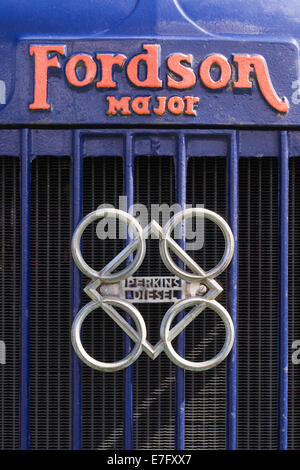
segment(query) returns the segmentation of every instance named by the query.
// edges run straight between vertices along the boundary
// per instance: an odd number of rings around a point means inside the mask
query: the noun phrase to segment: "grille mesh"
[[[276,448],[277,434],[277,364],[278,280],[278,193],[277,158],[244,158],[239,161],[239,211],[238,252],[239,256],[238,307],[238,329],[237,333],[238,365],[238,447],[242,449],[269,449]]]
[[[18,437],[19,429],[19,319],[19,281],[20,259],[20,226],[19,173],[19,164],[18,159],[10,157],[1,157],[0,164],[0,179],[1,183],[0,196],[0,301],[0,340],[5,342],[6,356],[6,364],[0,363],[0,449],[18,449],[19,441]]]
[[[289,399],[288,420],[289,431],[288,438],[288,447],[291,449],[300,449],[300,364],[293,364],[291,357],[296,352],[298,361],[300,356],[296,351],[299,350],[300,330],[300,317],[299,313],[300,303],[300,297],[298,281],[300,274],[300,214],[299,210],[300,192],[300,157],[290,159],[290,193],[289,216],[289,392],[288,401]],[[294,341],[298,341],[297,349],[292,348]]]
[[[226,361],[215,368],[204,372],[186,372],[186,449],[222,449],[226,447]],[[203,204],[205,208],[217,212],[226,219],[226,159],[221,157],[194,157],[189,159],[187,183],[187,203],[192,205]],[[186,355],[191,360],[206,360],[216,355],[223,345],[225,337],[221,320],[211,311],[207,308],[186,330]],[[204,248],[198,252],[196,258],[194,252],[189,252],[205,270],[216,265],[221,258],[224,246],[221,231],[209,221],[204,228]],[[226,274],[222,273],[216,280],[223,286],[224,291],[218,299],[226,308]]]
[[[134,410],[135,449],[163,448],[170,449],[174,448],[174,395],[175,369],[163,352],[154,362],[144,352],[135,363]],[[158,157],[147,156],[135,158],[135,203],[144,204],[148,209],[150,222],[151,204],[167,204],[171,205],[175,203],[175,184],[173,160],[169,157]],[[169,309],[169,304],[139,304],[138,308],[144,317],[147,328],[148,337],[153,346],[158,341],[160,324],[164,314]],[[135,275],[149,276],[170,275],[160,259],[158,241],[150,238],[147,242],[147,252],[143,263]]]
[[[122,371],[112,374],[96,371],[82,364],[82,444],[84,449],[122,448],[123,425],[122,410]],[[123,171],[121,158],[103,157],[89,157],[84,159],[83,206],[83,215],[87,214],[102,204],[111,204],[117,208],[119,203],[118,198],[123,193]],[[98,360],[112,362],[122,357],[122,338],[121,329],[103,312],[99,309],[87,318],[83,326],[82,340],[89,353]],[[96,225],[87,228],[82,238],[82,251],[85,259],[91,266],[95,266],[99,269],[109,262],[123,247],[123,240],[99,240],[96,234]],[[82,288],[84,288],[88,281],[86,277],[82,275]],[[83,305],[91,300],[84,294],[82,302]]]
[[[70,385],[71,375],[70,359],[71,273],[70,241],[71,239],[70,160],[66,158],[39,157],[33,161],[32,168],[31,234],[31,298],[30,343],[31,402],[30,407],[30,441],[32,449],[60,449],[69,448],[71,443],[71,416],[70,411],[72,394]]]

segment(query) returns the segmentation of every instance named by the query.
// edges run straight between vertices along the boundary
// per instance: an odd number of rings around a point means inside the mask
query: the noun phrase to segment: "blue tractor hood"
[[[274,126],[299,125],[300,84],[298,75],[300,26],[300,14],[296,0],[289,0],[283,3],[276,0],[247,2],[240,0],[209,0],[200,2],[195,0],[85,0],[51,0],[7,0],[0,3],[0,124],[69,125],[191,125],[238,126],[267,125]],[[147,79],[151,63],[156,78],[153,82]],[[130,69],[136,68],[136,80],[130,80]],[[101,79],[104,73],[111,74],[111,80],[107,82]],[[38,99],[39,89],[44,98]],[[114,64],[108,64],[106,55]]]
[[[300,39],[300,12],[298,0],[256,0],[252,2],[246,2],[242,0],[178,0],[174,2],[170,0],[84,0],[33,0],[3,0],[0,4],[0,36],[6,40],[9,38],[14,39],[28,36],[47,37],[52,36],[93,37],[117,30],[124,31],[124,34],[144,35],[145,31],[154,33],[168,30],[170,34],[177,35],[182,31],[182,25],[188,22],[192,23],[208,33],[214,34],[237,35],[257,35],[292,36]]]

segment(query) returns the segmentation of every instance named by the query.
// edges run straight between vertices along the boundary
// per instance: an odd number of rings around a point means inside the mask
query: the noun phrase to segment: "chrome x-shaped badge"
[[[80,270],[92,280],[84,290],[92,300],[79,311],[73,322],[71,336],[74,349],[83,362],[94,369],[111,372],[126,368],[134,362],[143,350],[151,359],[155,359],[163,350],[177,366],[194,371],[206,370],[216,366],[228,356],[234,341],[234,327],[230,316],[226,309],[214,299],[222,292],[222,287],[213,279],[227,268],[232,258],[234,250],[234,240],[230,228],[223,218],[211,211],[203,208],[189,208],[177,213],[163,228],[154,220],[144,230],[136,219],[126,212],[116,209],[99,209],[89,214],[83,219],[74,232],[72,243],[72,252],[75,262]],[[175,301],[163,317],[160,330],[160,341],[153,347],[147,339],[147,331],[144,319],[134,304],[134,299],[127,298],[124,283],[142,264],[146,251],[146,245],[145,240],[152,232],[160,239],[160,255],[166,267],[181,280],[181,288],[182,298]],[[187,219],[195,216],[201,216],[211,220],[219,226],[222,231],[225,241],[225,249],[221,261],[207,273],[169,236],[177,225]],[[134,347],[126,357],[116,362],[108,363],[99,361],[90,356],[84,348],[81,339],[81,328],[85,319],[91,312],[99,307],[103,309],[122,329],[131,339],[134,343]],[[116,218],[128,224],[133,232],[132,241],[111,261],[99,272],[90,267],[83,258],[80,247],[81,236],[88,225],[101,218]],[[171,342],[206,308],[215,311],[223,321],[226,332],[225,342],[221,350],[214,358],[201,362],[190,361],[177,354]],[[171,328],[172,321],[179,313],[194,306],[179,322]],[[128,313],[134,322],[136,329],[119,314],[116,307]],[[191,272],[186,271],[177,265],[170,254],[170,250],[178,257]],[[134,252],[133,261],[120,271],[114,272]]]

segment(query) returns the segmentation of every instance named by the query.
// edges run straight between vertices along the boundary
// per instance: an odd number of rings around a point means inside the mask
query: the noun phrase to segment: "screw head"
[[[206,286],[202,284],[202,286],[201,284],[197,290],[197,295],[203,296],[207,291],[207,287]]]

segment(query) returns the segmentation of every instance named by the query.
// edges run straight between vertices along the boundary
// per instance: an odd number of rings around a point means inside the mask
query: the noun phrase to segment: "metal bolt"
[[[100,294],[104,296],[108,295],[109,294],[109,290],[108,286],[104,285],[103,284],[100,288]]]
[[[197,290],[197,295],[201,295],[200,296],[204,295],[207,291],[207,287],[204,285],[200,285],[198,289]]]

